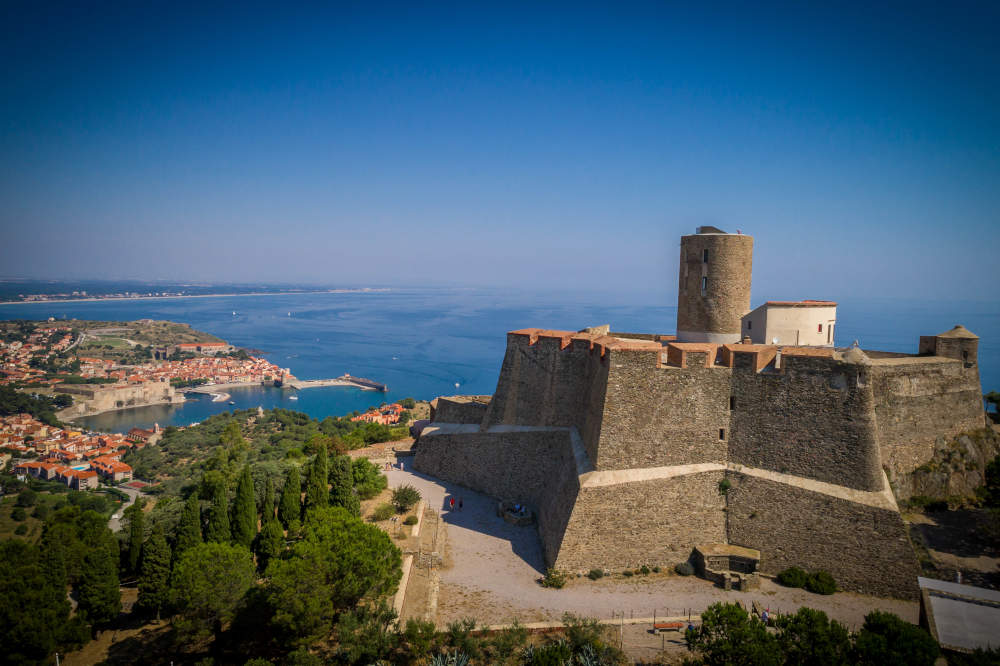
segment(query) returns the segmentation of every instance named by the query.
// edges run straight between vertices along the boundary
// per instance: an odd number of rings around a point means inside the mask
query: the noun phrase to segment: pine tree
[[[157,620],[159,620],[161,610],[167,601],[169,593],[169,586],[171,555],[171,551],[161,527],[157,525],[150,538],[146,543],[143,550],[141,574],[138,586],[138,603],[141,608],[151,612],[155,610]]]
[[[320,446],[310,468],[307,483],[305,507],[307,512],[317,508],[326,508],[329,504],[328,477],[328,454],[325,446]]]
[[[142,509],[142,501],[137,499],[125,512],[129,523],[129,542],[127,554],[127,563],[128,571],[134,573],[138,572],[142,546],[144,539],[144,515]]]
[[[330,466],[330,478],[331,482],[330,497],[330,505],[344,507],[354,516],[360,516],[360,500],[354,490],[352,461],[348,455],[341,455],[334,458]]]
[[[243,467],[237,486],[235,501],[233,505],[231,526],[233,542],[249,548],[257,533],[257,515],[254,494],[254,488],[249,465]]]
[[[178,528],[174,553],[178,558],[188,549],[202,542],[200,503],[197,493],[193,492],[186,501]]]
[[[205,533],[205,542],[229,543],[231,539],[231,534],[229,517],[228,512],[228,500],[226,491],[223,487],[218,487],[215,492],[212,504],[209,510],[209,518],[207,527]]]
[[[292,467],[289,472],[280,497],[279,508],[279,518],[283,526],[288,529],[293,521],[299,521],[301,516],[301,488],[299,471],[297,467]]]

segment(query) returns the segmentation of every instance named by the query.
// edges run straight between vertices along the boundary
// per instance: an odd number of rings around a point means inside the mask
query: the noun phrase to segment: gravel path
[[[679,615],[690,609],[697,613],[713,602],[741,600],[749,606],[752,599],[773,610],[792,611],[803,605],[820,609],[854,629],[860,626],[866,613],[876,608],[892,612],[916,624],[920,607],[917,603],[845,593],[824,597],[801,590],[784,588],[764,579],[760,590],[752,593],[727,592],[705,580],[663,574],[627,579],[621,577],[607,578],[594,582],[586,578],[572,579],[563,590],[544,589],[537,582],[544,571],[544,560],[535,527],[514,527],[495,516],[495,500],[465,488],[411,471],[412,458],[403,458],[405,469],[386,472],[391,488],[408,482],[418,488],[430,507],[442,513],[443,563],[437,617],[438,625],[464,617],[473,617],[480,623],[504,623],[516,616],[522,621],[558,620],[567,611],[597,618],[654,616]],[[451,510],[449,500],[455,497],[456,510]],[[456,508],[461,498],[463,510]]]

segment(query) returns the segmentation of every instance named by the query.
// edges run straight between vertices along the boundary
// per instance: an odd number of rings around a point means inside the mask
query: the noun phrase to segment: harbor
[[[303,380],[295,379],[284,382],[283,386],[298,390],[310,388],[333,386],[350,386],[369,391],[387,392],[388,388],[385,384],[364,378],[353,377],[349,373],[339,377],[330,379]]]

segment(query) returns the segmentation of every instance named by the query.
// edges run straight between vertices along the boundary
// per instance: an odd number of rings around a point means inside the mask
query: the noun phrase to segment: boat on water
[[[235,401],[230,400],[228,403],[230,405],[234,405],[236,404]]]
[[[289,397],[290,400],[298,400],[298,396],[294,396],[294,395]]]

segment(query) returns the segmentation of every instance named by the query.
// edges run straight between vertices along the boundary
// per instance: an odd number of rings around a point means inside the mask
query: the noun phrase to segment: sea
[[[610,323],[613,331],[671,334],[675,331],[676,307],[651,303],[626,303],[607,295],[483,289],[394,289],[376,292],[318,293],[30,303],[0,305],[1,319],[113,320],[162,319],[183,322],[238,346],[262,351],[264,357],[302,379],[332,378],[347,373],[387,384],[387,394],[348,387],[309,388],[302,391],[256,386],[227,390],[231,400],[216,403],[208,396],[191,395],[182,405],[141,407],[105,413],[76,421],[82,426],[96,431],[125,432],[133,427],[189,425],[221,412],[235,409],[280,407],[300,411],[313,417],[340,416],[407,397],[428,400],[440,395],[493,393],[504,353],[507,331],[530,327],[571,330]],[[846,346],[857,340],[863,348],[911,353],[917,350],[919,336],[944,332],[959,322],[980,336],[979,359],[983,391],[1000,390],[1000,305],[987,301],[860,300],[839,302],[835,345]]]

